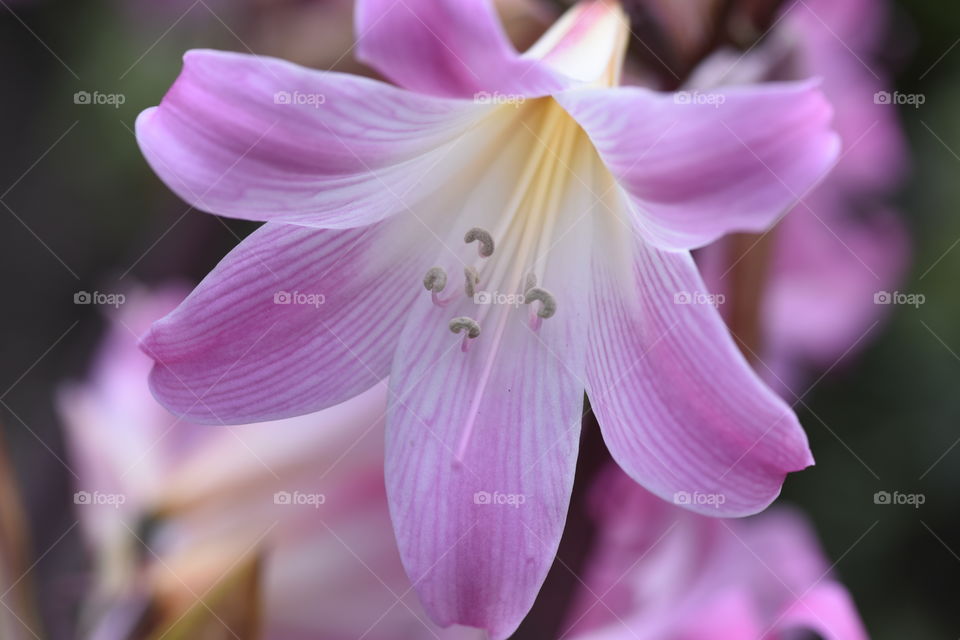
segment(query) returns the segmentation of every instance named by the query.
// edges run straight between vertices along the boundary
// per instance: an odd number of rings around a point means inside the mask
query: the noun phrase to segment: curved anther
[[[479,323],[470,317],[463,316],[452,319],[449,324],[450,330],[454,333],[459,333],[465,329],[467,332],[467,337],[474,339],[478,337],[481,331]]]
[[[427,272],[423,279],[423,284],[427,290],[436,293],[443,291],[446,286],[447,280],[447,273],[440,267],[432,267]]]
[[[534,287],[526,291],[524,297],[524,301],[527,305],[537,301],[541,303],[537,312],[537,317],[545,319],[550,318],[556,313],[557,305],[556,300],[552,294],[544,288]]]
[[[457,334],[465,332],[461,347],[462,352],[467,352],[471,341],[479,336],[481,331],[479,323],[475,320],[465,316],[452,319],[449,324],[449,327],[452,332]]]
[[[423,283],[426,289],[431,292],[432,302],[439,307],[445,307],[450,301],[450,299],[444,299],[440,297],[440,292],[445,289],[447,282],[447,273],[440,267],[433,267],[427,271],[423,279]]]
[[[479,275],[476,269],[472,267],[465,267],[464,271],[465,281],[464,289],[467,297],[471,298],[475,295],[477,287],[479,283]]]
[[[494,252],[495,247],[493,238],[489,232],[479,227],[474,227],[467,231],[464,237],[464,241],[468,244],[478,240],[479,246],[478,250],[480,256],[485,258],[491,256]]]

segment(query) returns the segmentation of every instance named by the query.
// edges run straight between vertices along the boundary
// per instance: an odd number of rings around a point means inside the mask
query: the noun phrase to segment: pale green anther
[[[438,293],[444,290],[447,282],[447,276],[444,270],[439,267],[433,267],[427,271],[427,272],[423,279],[423,283],[426,289],[433,292]]]
[[[533,287],[525,292],[524,301],[527,305],[537,301],[541,303],[537,313],[539,317],[544,319],[552,317],[556,313],[557,305],[556,300],[552,294],[543,288]]]
[[[478,337],[481,331],[479,323],[475,320],[468,317],[465,316],[452,319],[449,324],[450,330],[454,333],[459,333],[465,329],[467,332],[467,337],[474,339]]]
[[[478,241],[479,245],[479,255],[484,258],[489,257],[494,253],[494,240],[489,232],[479,227],[474,227],[467,231],[464,237],[464,241],[469,244],[474,241]]]

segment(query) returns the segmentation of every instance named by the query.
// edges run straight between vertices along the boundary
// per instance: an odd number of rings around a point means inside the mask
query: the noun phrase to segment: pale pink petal
[[[479,92],[532,96],[545,95],[563,88],[570,83],[537,59],[521,57],[508,40],[490,0],[359,0],[356,12],[357,49],[359,58],[399,85],[412,90],[443,96],[472,98]]]
[[[754,513],[766,507],[779,493],[785,474],[813,464],[805,435],[791,409],[760,381],[734,344],[688,253],[661,252],[642,241],[616,243],[611,229],[606,250],[594,256],[588,363],[588,395],[611,453],[628,474],[653,493],[704,514],[729,516]]]
[[[563,75],[587,86],[608,86],[618,83],[622,58],[629,38],[630,20],[619,3],[602,0],[588,0],[577,3],[552,25],[524,55],[541,59],[552,68]]]
[[[191,51],[186,54],[182,72],[159,106],[143,112],[137,120],[137,139],[146,158],[159,177],[182,198],[200,210],[236,218],[287,222],[320,227],[343,228],[367,224],[407,209],[460,169],[459,159],[469,160],[469,155],[451,154],[451,147],[492,107],[413,94],[367,78],[307,69],[277,59],[214,51]]]
[[[827,172],[838,151],[839,139],[829,128],[831,109],[813,83],[771,84],[758,87],[716,90],[708,94],[661,94],[638,88],[569,91],[556,97],[586,131],[609,168],[630,196],[634,207],[634,224],[647,241],[662,248],[694,248],[708,243],[731,231],[760,231],[768,227]]]
[[[394,524],[405,566],[427,611],[441,626],[455,623],[486,628],[494,640],[508,637],[528,612],[553,560],[564,525],[576,461],[583,403],[588,257],[591,219],[581,216],[583,201],[570,197],[564,200],[569,206],[556,231],[568,230],[552,249],[541,285],[557,296],[557,315],[544,320],[536,333],[529,324],[529,308],[502,304],[476,304],[471,300],[439,310],[426,301],[414,307],[401,340],[390,378],[391,392],[387,439],[387,484]],[[466,353],[461,351],[462,337],[448,330],[449,318],[464,315],[477,319],[483,328]]]
[[[158,400],[175,413],[203,423],[239,423],[268,420],[311,412],[339,403],[374,385],[387,375],[396,340],[413,299],[424,291],[420,280],[428,267],[412,248],[403,216],[364,228],[345,230],[317,230],[299,226],[266,224],[232,251],[175,311],[155,324],[142,342],[143,350],[157,362],[149,380]]]

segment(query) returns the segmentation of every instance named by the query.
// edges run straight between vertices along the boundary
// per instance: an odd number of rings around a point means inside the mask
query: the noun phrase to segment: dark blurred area
[[[87,558],[72,509],[73,481],[56,412],[57,389],[63,382],[83,377],[104,327],[102,306],[74,304],[77,292],[110,292],[177,279],[195,283],[254,226],[190,210],[151,173],[137,147],[132,130],[139,111],[158,103],[178,73],[183,50],[210,47],[277,55],[317,67],[354,69],[347,26],[330,18],[342,3],[298,1],[215,2],[0,0],[0,65],[5,88],[0,106],[0,301],[0,430],[22,497],[30,529],[30,579],[38,592],[44,629],[50,638],[71,638]],[[957,287],[960,259],[960,5],[933,0],[901,0],[895,4],[885,63],[900,92],[925,95],[924,105],[899,107],[912,154],[912,174],[897,204],[911,232],[912,269],[901,290],[924,294],[922,307],[900,306],[873,330],[863,351],[824,374],[798,409],[818,462],[815,468],[789,477],[782,497],[809,512],[837,572],[853,594],[874,639],[904,639],[960,637],[960,615],[953,600],[960,591],[960,472],[960,298]],[[560,556],[566,566],[554,570],[528,625],[550,620],[590,537],[589,527],[578,522],[581,479],[607,455],[588,422],[575,502]],[[874,504],[876,491],[924,494],[921,507]],[[635,63],[650,64],[650,50],[633,52]],[[645,34],[646,22],[638,17],[637,33]],[[538,637],[532,627],[520,628],[529,637]]]

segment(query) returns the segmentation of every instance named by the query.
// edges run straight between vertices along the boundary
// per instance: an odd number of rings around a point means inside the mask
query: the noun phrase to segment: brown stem
[[[748,360],[754,362],[763,349],[765,336],[762,324],[762,305],[772,256],[773,238],[773,230],[763,235],[749,234],[735,234],[728,237],[725,242],[727,251],[727,263],[729,271],[725,277],[728,281],[726,306],[728,326]]]

